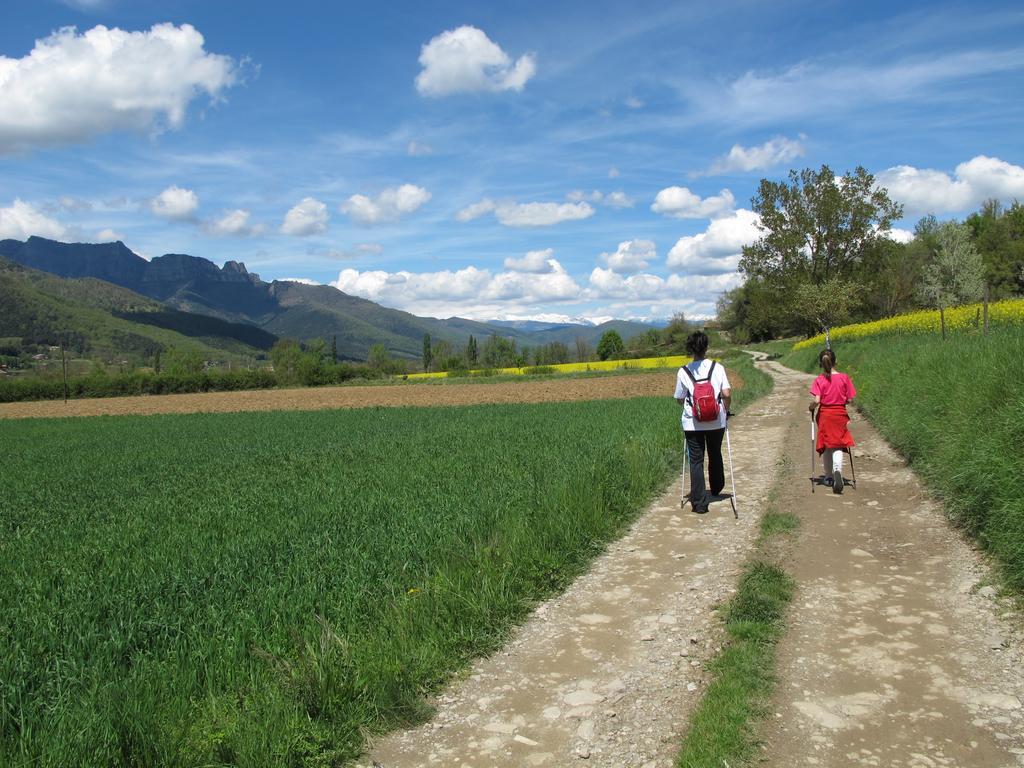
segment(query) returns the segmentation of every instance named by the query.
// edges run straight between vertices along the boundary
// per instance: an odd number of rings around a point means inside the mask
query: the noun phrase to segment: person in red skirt
[[[813,400],[809,407],[813,419],[817,410],[817,431],[816,450],[822,457],[825,483],[832,485],[833,493],[841,494],[845,484],[842,475],[844,451],[856,445],[848,429],[849,416],[845,406],[857,395],[852,381],[847,375],[835,370],[836,356],[832,349],[824,349],[819,355],[819,364],[824,372],[815,379],[810,389]]]

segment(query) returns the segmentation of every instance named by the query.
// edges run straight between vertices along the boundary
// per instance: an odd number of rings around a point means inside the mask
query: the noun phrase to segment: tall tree
[[[987,200],[978,212],[972,214],[965,220],[972,233],[975,244],[982,257],[985,268],[985,280],[990,285],[994,298],[1001,298],[1018,293],[1022,289],[1017,279],[1024,260],[1024,206],[1017,202],[1005,210],[997,200]]]
[[[793,301],[795,307],[817,330],[824,332],[826,348],[831,348],[830,329],[847,318],[860,299],[861,287],[857,284],[834,277],[820,284],[804,283],[797,288]]]
[[[778,182],[762,179],[757,193],[752,199],[752,208],[760,217],[761,238],[752,245],[744,247],[739,269],[747,276],[761,278],[778,286],[789,288],[807,282],[818,285],[834,277],[846,277],[867,251],[902,214],[902,206],[890,199],[885,189],[876,187],[874,177],[860,166],[838,178],[826,164],[817,170],[790,171],[788,182]]]
[[[613,329],[611,329],[603,333],[597,345],[597,353],[600,360],[604,360],[615,359],[622,354],[624,347],[622,339],[619,333]]]
[[[474,336],[470,334],[466,350],[466,360],[470,367],[477,363],[478,355],[477,343]]]
[[[331,352],[332,362],[336,364],[338,361],[337,343],[335,334],[332,338]]]
[[[943,337],[945,333],[944,311],[947,307],[980,299],[984,288],[984,264],[971,239],[970,228],[966,225],[950,221],[940,225],[936,234],[938,247],[931,262],[925,267],[921,292],[926,301],[939,310]]]
[[[422,363],[424,372],[429,372],[433,359],[431,344],[431,338],[429,332],[423,336],[422,359]]]
[[[576,336],[574,342],[576,353],[577,362],[586,362],[590,360],[593,353],[593,351],[590,345],[584,337],[580,336]]]

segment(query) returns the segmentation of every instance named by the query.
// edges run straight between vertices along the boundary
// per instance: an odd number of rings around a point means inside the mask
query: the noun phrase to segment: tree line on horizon
[[[940,220],[930,213],[919,220],[908,243],[895,241],[887,233],[904,211],[862,166],[837,177],[826,164],[819,169],[792,170],[785,181],[762,180],[751,202],[753,211],[760,216],[761,238],[743,249],[739,267],[744,283],[722,294],[717,305],[717,322],[737,343],[755,342],[796,335],[813,336],[841,323],[869,321],[926,308],[942,310],[987,297],[993,301],[1024,295],[1024,207],[1017,200],[1007,207],[991,199],[964,220]]]

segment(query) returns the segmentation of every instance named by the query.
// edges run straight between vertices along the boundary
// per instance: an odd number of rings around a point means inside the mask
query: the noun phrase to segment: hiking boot
[[[832,489],[834,494],[842,494],[845,483],[840,470],[834,470],[832,478]]]
[[[702,507],[694,507],[694,513],[701,515],[705,514],[709,512],[709,506],[704,506]]]

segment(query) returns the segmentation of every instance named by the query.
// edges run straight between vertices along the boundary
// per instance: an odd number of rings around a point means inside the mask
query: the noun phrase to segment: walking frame
[[[725,430],[725,439],[729,462],[729,470],[732,492],[731,494],[727,494],[734,514],[734,518],[738,520],[738,510],[736,500],[736,490],[731,449],[731,443],[728,423],[731,413],[727,415]],[[688,502],[692,505],[692,500],[689,495],[686,482],[686,474],[689,463],[689,450],[685,440],[685,432],[684,435],[684,455],[682,463],[681,482],[681,496],[680,507],[683,509]]]
[[[811,460],[810,469],[811,473],[810,480],[812,491],[812,495],[815,491],[815,486],[823,483],[823,477],[816,475],[816,424],[814,411],[811,414]],[[848,454],[850,461],[851,478],[849,482],[844,480],[844,485],[849,485],[855,490],[857,489],[854,456],[852,448],[843,448],[842,451]]]

